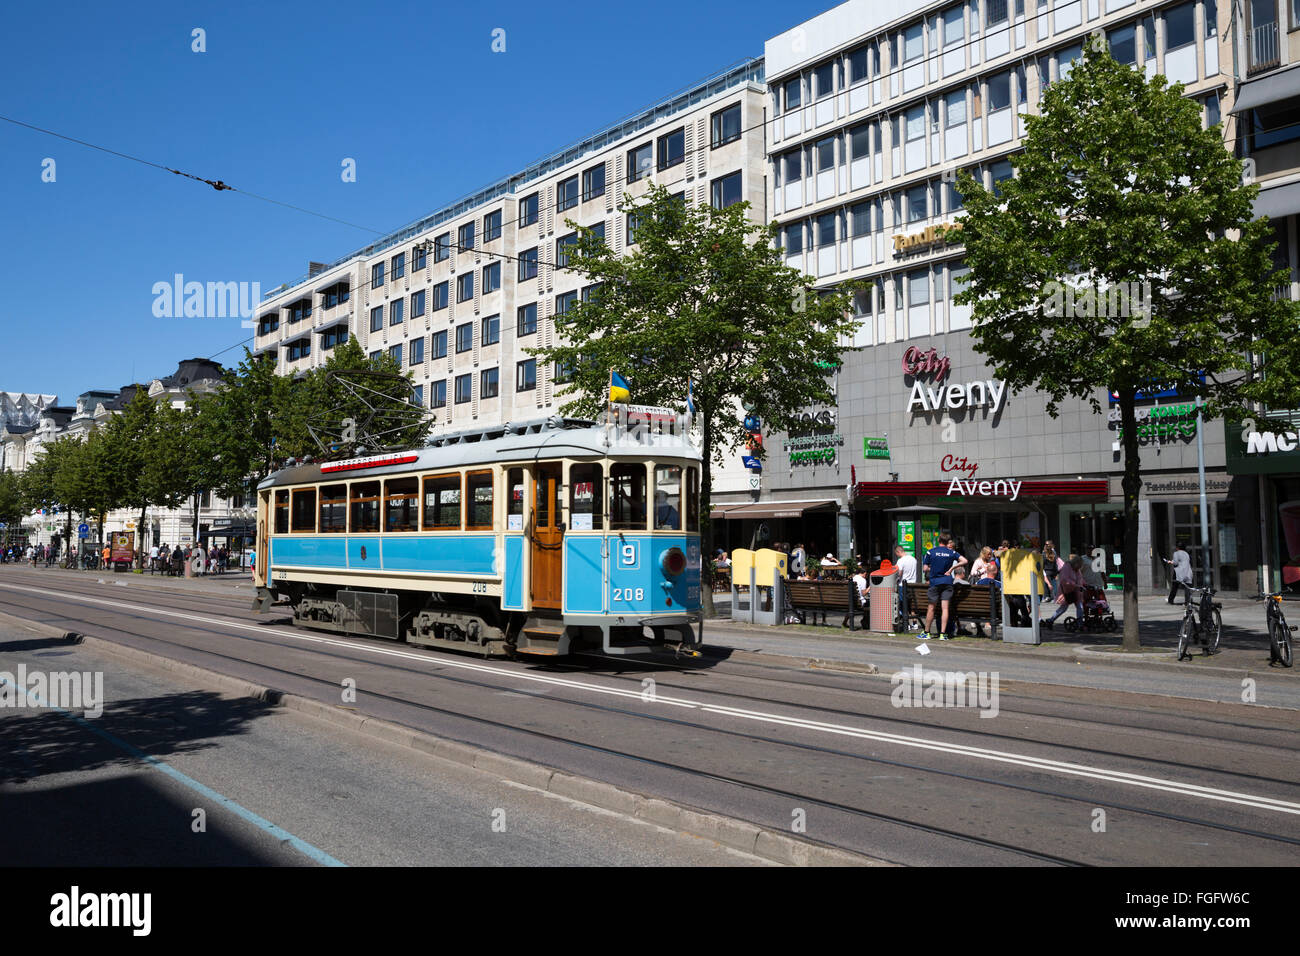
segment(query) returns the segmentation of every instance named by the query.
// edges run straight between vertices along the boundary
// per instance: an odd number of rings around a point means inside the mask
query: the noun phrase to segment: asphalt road
[[[481,659],[295,629],[281,612],[259,618],[247,610],[249,595],[218,585],[107,576],[1,567],[0,610],[95,635],[340,706],[345,681],[356,682],[355,708],[364,713],[560,769],[904,864],[1026,864],[1293,865],[1300,838],[1300,769],[1296,757],[1297,713],[1280,707],[1205,700],[1012,680],[992,669],[978,677],[986,696],[939,706],[890,677],[914,663],[938,674],[971,666],[955,647],[936,644],[932,655],[906,658],[877,675],[802,668],[722,650],[700,662],[575,659],[554,664]],[[329,785],[325,780],[286,811],[303,826],[330,815]],[[372,751],[330,732],[342,753]],[[318,754],[308,747],[296,766],[309,776]],[[264,783],[248,797],[255,811],[272,787]],[[218,751],[241,735],[215,729]],[[265,765],[263,781],[281,768],[274,760]],[[354,795],[365,781],[337,788]],[[279,715],[250,723],[274,727]],[[475,832],[468,847],[493,837]]]

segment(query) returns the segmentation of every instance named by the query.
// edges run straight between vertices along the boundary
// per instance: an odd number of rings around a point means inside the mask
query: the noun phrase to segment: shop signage
[[[1006,393],[1006,384],[1004,380],[986,380],[962,384],[955,383],[931,389],[918,380],[913,385],[908,410],[935,411],[943,409],[956,410],[964,407],[973,409],[987,407],[995,413],[1001,410]]]
[[[1200,487],[1198,479],[1179,479],[1162,481],[1144,481],[1144,492],[1149,495],[1164,494],[1185,494],[1198,493]],[[1229,489],[1230,481],[1226,480],[1207,477],[1205,484],[1207,493],[1213,494],[1226,493]]]
[[[940,470],[945,473],[959,472],[963,473],[968,477],[973,477],[979,467],[977,463],[969,461],[968,457],[948,454],[940,460]]]
[[[792,438],[784,441],[784,449],[788,453],[790,466],[801,465],[835,464],[838,456],[838,448],[843,445],[843,435],[835,434]]]
[[[1300,429],[1293,428],[1284,432],[1272,433],[1259,431],[1254,421],[1248,420],[1244,422],[1225,422],[1225,446],[1227,470],[1229,474],[1275,474],[1300,472]]]
[[[947,496],[988,497],[1003,497],[1015,502],[1019,496],[1023,481],[1011,479],[983,480],[979,481],[954,478],[948,483]]]
[[[1191,403],[1136,408],[1137,435],[1140,442],[1151,441],[1190,440],[1196,436],[1196,405]],[[1117,439],[1122,441],[1123,432],[1120,409],[1109,409],[1108,416],[1109,425],[1118,431]]]
[[[951,367],[950,359],[946,356],[939,356],[936,350],[932,348],[926,352],[914,347],[910,347],[903,353],[902,366],[905,375],[917,377],[933,376],[935,382],[940,382],[949,374]]]
[[[887,438],[881,437],[864,437],[863,444],[864,459],[890,459],[890,454]]]
[[[960,222],[951,224],[930,226],[917,233],[910,234],[896,234],[892,236],[894,256],[904,255],[925,250],[938,245],[961,240],[957,235],[963,227]],[[950,241],[949,234],[953,234],[954,238]]]
[[[819,431],[823,432],[833,430],[837,423],[836,409],[824,409],[819,411],[807,410],[796,416],[796,424],[790,434],[801,434]]]
[[[1140,389],[1135,392],[1135,401],[1139,402],[1156,400],[1166,398],[1175,398],[1184,395],[1178,388],[1169,383],[1150,382],[1145,389]],[[1119,394],[1111,389],[1108,393],[1110,404],[1114,405],[1119,403]],[[1205,380],[1204,373],[1199,373],[1197,377],[1203,384]]]

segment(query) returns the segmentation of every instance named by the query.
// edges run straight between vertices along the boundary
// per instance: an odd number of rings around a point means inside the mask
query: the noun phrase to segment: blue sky
[[[573,4],[447,4],[223,3],[21,4],[6,11],[6,56],[0,60],[0,114],[383,232],[411,221],[744,57],[762,54],[764,40],[834,5],[828,0],[754,0],[744,5],[666,0],[635,5],[577,2]],[[331,261],[373,240],[373,235],[0,122],[0,390],[54,393],[70,405],[79,392],[167,375],[181,358],[213,355],[249,335],[237,318],[156,318],[152,288],[181,272],[187,281],[260,282],[264,291],[304,274],[309,260]],[[356,160],[356,182],[341,181],[343,159]],[[505,29],[505,53],[492,53],[492,30]],[[205,30],[206,53],[192,51],[195,28]],[[243,354],[237,348],[218,358],[229,363]],[[52,158],[54,182],[41,180]]]

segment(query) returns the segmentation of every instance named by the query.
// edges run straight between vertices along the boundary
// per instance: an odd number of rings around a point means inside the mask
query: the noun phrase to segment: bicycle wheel
[[[1207,624],[1206,637],[1205,656],[1210,656],[1218,652],[1222,629],[1221,618],[1221,611],[1215,607],[1212,611],[1212,620]]]
[[[1177,659],[1180,661],[1191,658],[1188,647],[1192,637],[1195,632],[1195,627],[1190,617],[1184,617],[1178,636]]]
[[[1292,651],[1289,630],[1283,618],[1276,618],[1270,622],[1270,631],[1271,657],[1286,667],[1292,667]]]

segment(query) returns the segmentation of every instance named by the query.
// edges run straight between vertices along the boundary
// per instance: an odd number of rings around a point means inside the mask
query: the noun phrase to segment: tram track
[[[570,747],[701,781],[707,781],[780,801],[793,801],[874,824],[906,828],[942,840],[957,840],[998,853],[1012,853],[1025,860],[1059,865],[1086,864],[1085,860],[956,830],[791,789],[758,779],[748,779],[630,750],[581,740],[544,730],[444,707],[401,695],[368,689],[367,694],[395,708],[415,708],[417,713],[461,721],[561,747]],[[898,760],[734,729],[589,701],[549,697],[550,701],[597,716],[649,722],[672,731],[721,735],[729,740],[773,748],[788,748],[797,754],[842,760],[982,787],[993,787],[1021,795],[1080,804],[1094,804],[1098,798]],[[499,684],[480,679],[424,669],[393,661],[360,660],[354,655],[366,647],[348,641],[343,652],[332,642],[330,646],[304,647],[326,666],[369,665],[421,679],[433,678],[458,685],[486,700],[491,692],[510,692]],[[337,681],[318,673],[307,673],[304,668],[290,669],[207,648],[199,648],[163,637],[145,637],[131,631],[132,623],[148,621],[155,625],[162,623],[146,615],[128,614],[125,629],[108,625],[109,630],[126,637],[162,645],[172,654],[200,653],[230,665],[252,666],[289,680],[299,679],[336,692]],[[1109,800],[1107,807],[1173,823],[1236,836],[1292,845],[1299,841],[1248,827]],[[214,621],[212,626],[203,625],[200,630],[224,638],[236,637],[244,642],[254,641],[283,649],[268,631],[265,637],[229,633],[230,626],[239,622]],[[105,622],[88,620],[85,607],[69,597],[62,608],[64,619],[104,628]],[[693,686],[685,689],[725,697],[774,703],[768,698]],[[804,705],[804,709],[821,713],[841,713],[863,720],[892,720],[874,715]],[[423,663],[446,664],[445,656],[430,652],[413,655]],[[804,680],[781,681],[766,675],[755,680],[806,686]],[[1073,748],[1082,753],[1107,754],[1103,751]],[[1249,779],[1249,775],[1235,774],[1231,771],[1211,771]],[[939,728],[952,733],[970,733],[959,728]],[[31,608],[19,605],[12,609],[30,614]],[[211,607],[192,610],[192,613],[211,613]],[[513,673],[503,668],[499,672],[507,679]],[[1061,744],[1041,744],[1061,748]],[[870,851],[880,856],[878,847]]]

